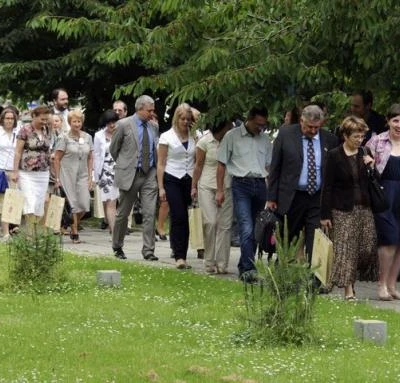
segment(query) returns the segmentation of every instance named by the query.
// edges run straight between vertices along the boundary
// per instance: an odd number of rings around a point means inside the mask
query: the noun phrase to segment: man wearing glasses
[[[227,132],[222,141],[217,153],[217,186],[216,201],[218,206],[222,205],[225,199],[224,192],[224,178],[226,170],[232,178],[232,196],[234,209],[239,225],[240,247],[241,253],[238,267],[240,279],[246,282],[252,282],[256,279],[255,260],[256,244],[254,234],[255,219],[258,212],[264,209],[267,195],[266,182],[267,170],[271,162],[272,146],[268,137],[264,132],[269,114],[266,108],[253,107],[248,113],[246,121],[237,127]]]

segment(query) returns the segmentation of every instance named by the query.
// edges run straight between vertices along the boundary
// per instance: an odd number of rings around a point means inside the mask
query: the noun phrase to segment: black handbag
[[[375,174],[375,170],[366,164],[368,179],[368,190],[370,198],[371,208],[372,212],[376,214],[381,213],[385,211],[389,208],[389,204],[385,193],[384,188],[379,182]],[[364,147],[362,149],[364,155],[368,155],[368,153]]]
[[[261,250],[267,253],[271,253],[271,254],[275,252],[275,237],[274,235],[277,222],[279,222],[279,219],[275,213],[270,209],[266,209],[259,212],[256,218],[254,230],[254,234],[255,240]]]

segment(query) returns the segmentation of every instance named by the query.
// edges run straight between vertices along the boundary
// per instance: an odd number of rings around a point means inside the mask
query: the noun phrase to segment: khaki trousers
[[[230,254],[231,230],[232,223],[233,209],[231,189],[225,189],[225,200],[221,207],[217,207],[215,200],[216,190],[204,188],[199,185],[198,195],[199,205],[202,211],[204,242],[204,251],[205,267],[208,268],[216,266],[224,271],[227,268]]]

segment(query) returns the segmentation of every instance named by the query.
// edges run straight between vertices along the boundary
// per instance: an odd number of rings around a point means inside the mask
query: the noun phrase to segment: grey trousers
[[[158,194],[158,187],[156,179],[156,169],[152,167],[146,175],[139,172],[136,173],[134,180],[129,190],[120,190],[119,206],[117,210],[115,224],[112,239],[112,248],[122,248],[123,246],[128,222],[128,218],[131,212],[134,202],[138,195],[141,201],[143,218],[143,229],[142,236],[143,240],[142,255],[145,256],[150,254],[154,254],[155,246],[155,220],[156,206]]]

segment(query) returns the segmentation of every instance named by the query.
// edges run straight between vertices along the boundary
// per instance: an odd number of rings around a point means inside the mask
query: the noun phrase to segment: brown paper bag
[[[65,198],[52,194],[50,198],[45,221],[45,226],[56,231],[60,231],[63,212],[64,210]]]
[[[24,193],[16,189],[7,188],[5,192],[1,218],[2,222],[5,222],[17,225],[21,225],[21,220],[24,204]]]
[[[203,229],[202,220],[202,213],[200,207],[193,207],[188,209],[189,217],[189,229],[190,233],[189,238],[191,248],[196,250],[199,249],[204,249]]]
[[[101,200],[101,193],[100,189],[98,185],[96,185],[94,189],[93,209],[93,216],[96,218],[104,218],[105,216],[104,208],[103,203]]]
[[[314,272],[316,276],[321,282],[325,287],[329,280],[330,275],[332,267],[333,259],[333,243],[321,229],[316,229],[315,232],[313,248],[312,259],[312,267],[315,268]]]

